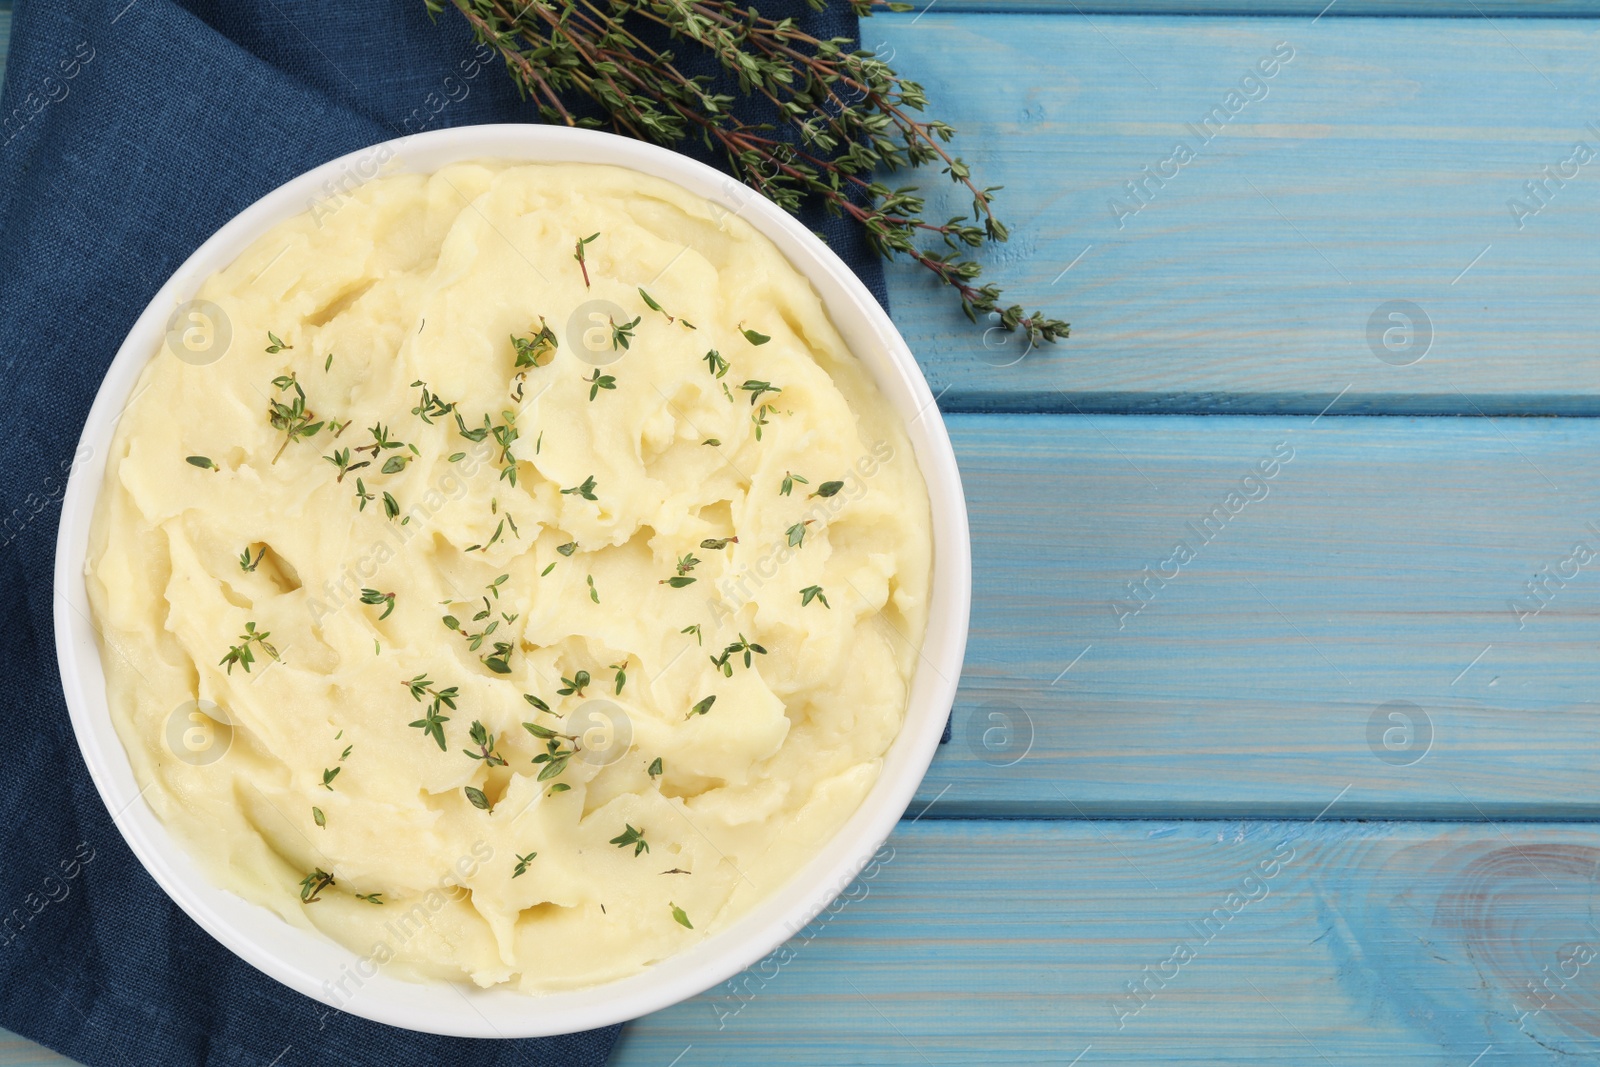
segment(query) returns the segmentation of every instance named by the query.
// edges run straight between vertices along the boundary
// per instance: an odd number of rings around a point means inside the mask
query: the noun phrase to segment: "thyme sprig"
[[[490,618],[496,613],[490,597],[498,601],[500,586],[509,579],[509,574],[502,574],[485,587],[486,593],[480,597],[483,605],[469,620],[474,623],[488,623],[476,634],[468,630],[455,614],[442,615],[442,625],[467,639],[470,651],[476,652],[499,627],[503,620],[508,626],[519,618],[519,613],[499,612],[500,619]],[[491,643],[491,651],[479,657],[494,672],[500,674],[510,673],[510,658],[516,648],[513,642],[497,641]]]
[[[323,421],[312,421],[315,416],[308,406],[305,392],[293,373],[275,377],[272,384],[280,392],[293,391],[293,399],[288,403],[276,398],[269,398],[268,421],[272,428],[284,433],[286,437],[271,461],[274,465],[288,444],[299,439],[308,439],[321,430],[324,425]]]
[[[317,902],[320,898],[319,894],[325,889],[335,885],[335,877],[320,868],[316,868],[300,881],[300,899],[307,904]]]
[[[463,748],[462,752],[474,760],[482,760],[486,766],[507,766],[507,761],[498,753],[494,734],[488,731],[481,721],[474,720],[470,728],[469,735],[472,743],[479,748],[476,752]]]
[[[440,713],[442,706],[455,710],[459,692],[456,686],[438,689],[425,672],[400,683],[407,688],[415,700],[421,702],[425,696],[432,698],[423,717],[408,724],[412,727],[420,729],[425,735],[433,738],[442,752],[448,750],[444,736],[443,724],[451,720]]]
[[[533,764],[543,766],[536,780],[542,782],[559,775],[565,770],[570,760],[580,749],[580,741],[576,736],[560,733],[548,727],[526,721],[522,726],[536,738],[545,742],[546,750],[532,758]]]
[[[386,619],[393,611],[396,597],[396,593],[391,591],[387,593],[372,588],[363,588],[361,591],[360,602],[368,605],[376,605],[381,604],[385,605],[384,611],[379,617],[379,621]]]
[[[766,655],[767,651],[762,645],[750,642],[740,633],[737,641],[729,644],[719,656],[709,657],[711,662],[727,677],[731,677],[733,673],[733,657],[742,653],[743,663],[748,670],[752,665],[752,653]]]
[[[633,844],[635,857],[650,851],[650,844],[645,840],[645,830],[633,828],[630,824],[625,823],[625,830],[615,838],[610,839],[609,843],[624,848]]]
[[[598,238],[601,234],[597,232],[585,238],[579,238],[575,240],[574,258],[578,263],[582,272],[584,284],[586,289],[590,288],[590,278],[587,270],[585,250],[585,246]],[[443,10],[438,7],[433,7],[434,11]]]
[[[969,253],[990,243],[1007,241],[1010,233],[992,209],[997,187],[979,187],[965,162],[945,148],[956,132],[945,121],[921,117],[929,101],[921,84],[900,77],[885,61],[848,38],[820,39],[799,29],[793,19],[769,19],[730,0],[535,0],[513,5],[501,0],[448,0],[468,20],[478,40],[499,52],[520,91],[532,98],[545,122],[594,127],[608,122],[576,114],[567,102],[572,94],[594,101],[615,131],[670,147],[692,135],[723,156],[735,177],[795,213],[808,199],[859,224],[871,246],[885,258],[906,257],[955,290],[969,320],[988,315],[1006,332],[1024,331],[1032,345],[1067,337],[1069,324],[1015,304],[1003,307],[998,285],[978,283],[983,267]],[[872,174],[935,166],[971,198],[972,214],[932,220],[914,186],[889,187]],[[646,42],[662,30],[709,53],[736,82],[743,98],[772,105],[779,123],[753,120],[733,95],[713,91],[711,77],[685,75],[677,54]],[[888,0],[848,0],[858,17],[877,9],[906,10],[908,5]],[[589,285],[583,246],[593,237],[577,241],[574,253]],[[443,11],[447,0],[424,0],[431,12]]]
[[[241,665],[247,674],[256,658],[252,646],[259,648],[268,657],[275,660],[279,658],[276,648],[265,639],[271,635],[265,631],[257,631],[255,621],[246,621],[245,632],[239,636],[239,644],[231,646],[223,658],[219,661],[219,665],[226,665],[227,673],[231,674],[232,667],[236,664]]]
[[[348,472],[370,466],[369,460],[352,463],[351,449],[347,448],[340,450],[335,450],[332,454],[322,457],[327,461],[335,465],[337,470],[336,482],[342,482],[343,478]]]
[[[540,329],[529,338],[510,335],[515,352],[515,367],[520,368],[535,368],[544,366],[552,360],[558,347],[557,338],[541,315],[540,320]]]

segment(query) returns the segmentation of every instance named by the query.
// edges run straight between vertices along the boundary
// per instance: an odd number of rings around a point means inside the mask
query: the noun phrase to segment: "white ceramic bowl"
[[[954,453],[928,387],[903,339],[865,287],[836,255],[781,208],[714,169],[662,148],[599,132],[535,125],[494,125],[436,131],[392,141],[333,160],[278,187],[231,220],[189,257],[140,315],[112,362],[89,414],[63,500],[55,569],[55,634],[63,686],[77,740],[101,796],[133,852],[164,891],[212,936],[251,965],[300,993],[369,1019],[409,1029],[480,1038],[540,1036],[575,1032],[639,1017],[700,993],[755,963],[798,931],[845,889],[897,824],[931,761],[956,690],[967,634],[970,597],[970,547],[964,500]],[[215,887],[144,802],[109,714],[101,661],[91,621],[84,572],[91,518],[116,422],[145,363],[160,350],[172,311],[274,225],[381,173],[431,173],[450,163],[475,159],[614,164],[665,178],[740,216],[771,239],[820,294],[834,323],[904,421],[931,498],[934,559],[930,620],[903,728],[886,756],[881,776],[858,810],[817,856],[734,925],[641,973],[595,987],[538,996],[458,984],[459,996],[376,973],[355,954],[323,937],[291,926],[265,909]],[[351,997],[333,993],[333,983],[350,975]]]

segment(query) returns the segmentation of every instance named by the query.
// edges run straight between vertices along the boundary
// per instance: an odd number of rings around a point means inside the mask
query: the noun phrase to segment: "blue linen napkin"
[[[18,0],[0,116],[0,354],[0,658],[8,690],[0,746],[0,1024],[89,1065],[470,1065],[474,1067],[586,1067],[603,1064],[620,1028],[542,1040],[480,1041],[410,1033],[337,1012],[269,980],[216,943],[169,901],[128,851],[88,777],[72,736],[54,661],[51,572],[60,498],[77,438],[106,367],[137,314],[174,269],[213,231],[274,186],[330,158],[409,131],[488,122],[538,121],[495,59],[485,60],[454,10],[431,21],[419,0],[81,0],[73,5]],[[850,225],[817,214],[809,219],[884,301],[879,262]],[[791,0],[761,0],[764,11],[795,15],[817,36],[856,36],[856,20],[839,0],[820,15]]]

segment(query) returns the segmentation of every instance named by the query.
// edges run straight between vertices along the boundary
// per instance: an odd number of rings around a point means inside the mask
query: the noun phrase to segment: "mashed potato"
[[[927,492],[899,422],[836,332],[811,286],[746,222],[662,180],[609,166],[477,164],[379,180],[277,227],[201,288],[206,336],[154,354],[118,427],[95,520],[87,572],[114,718],[147,800],[224,886],[362,955],[361,970],[506,983],[531,993],[587,985],[632,974],[727,925],[810,858],[863,800],[901,723],[926,621],[931,555]],[[324,988],[348,996],[348,973]]]

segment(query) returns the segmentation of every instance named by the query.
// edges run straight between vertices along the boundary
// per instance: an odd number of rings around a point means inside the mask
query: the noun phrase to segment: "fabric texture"
[[[604,1062],[620,1028],[544,1040],[476,1041],[415,1034],[340,1013],[279,985],[229,953],[172,904],[128,851],[87,775],[70,730],[53,650],[51,573],[60,499],[81,427],[108,363],[137,315],[179,263],[229,218],[280,183],[330,158],[404,133],[476,123],[538,121],[497,62],[479,50],[457,12],[430,18],[420,0],[76,0],[18,0],[0,114],[0,273],[8,282],[0,316],[0,658],[9,680],[8,725],[0,737],[0,1024],[89,1065],[434,1065],[586,1067]],[[808,217],[883,301],[884,286],[877,259],[847,223]],[[820,16],[799,3],[762,0],[764,11],[796,15],[818,36],[856,35],[855,18],[838,2]]]

